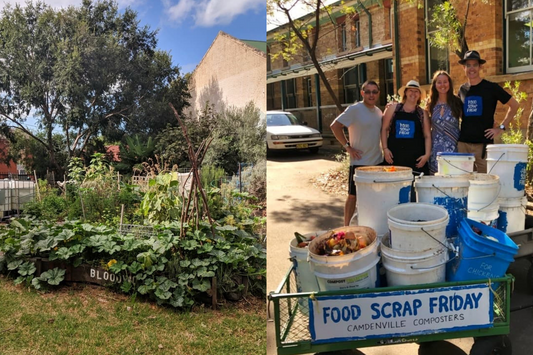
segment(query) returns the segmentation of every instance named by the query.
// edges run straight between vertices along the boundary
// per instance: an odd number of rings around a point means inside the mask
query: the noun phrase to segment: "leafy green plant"
[[[509,129],[502,134],[500,140],[505,144],[525,144],[529,147],[527,168],[528,184],[531,184],[532,172],[532,166],[531,162],[533,158],[533,142],[526,138],[521,128],[521,119],[524,110],[523,107],[519,107],[509,126]],[[510,91],[512,96],[516,99],[519,104],[527,99],[527,94],[519,89],[520,85],[520,81],[515,81],[514,85],[510,82],[505,82],[503,87]]]
[[[179,189],[179,184],[176,173],[171,173],[167,174],[160,174],[149,180],[148,186],[148,190],[145,194],[140,206],[141,213],[146,219],[149,224],[155,224],[166,221],[179,220],[181,215],[182,199]]]
[[[253,224],[262,221],[237,219],[233,215],[234,225],[219,225],[215,228],[217,233],[213,238],[208,223],[200,223],[199,229],[189,230],[185,236],[177,235],[179,229],[176,224],[156,228],[153,235],[140,240],[131,234],[121,235],[113,228],[102,225],[97,226],[79,221],[66,221],[62,225],[25,218],[13,220],[10,225],[0,230],[0,271],[15,275],[17,283],[30,282],[37,289],[59,285],[64,278],[64,268],[55,268],[36,276],[30,259],[41,258],[59,262],[76,267],[82,264],[104,267],[113,273],[124,276],[122,283],[118,286],[122,292],[144,295],[160,304],[166,304],[180,308],[187,308],[193,305],[199,295],[211,290],[211,278],[217,277],[217,291],[222,293],[243,291],[243,285],[235,280],[246,280],[250,292],[264,295],[265,287],[266,251],[260,237],[252,232],[255,228]]]

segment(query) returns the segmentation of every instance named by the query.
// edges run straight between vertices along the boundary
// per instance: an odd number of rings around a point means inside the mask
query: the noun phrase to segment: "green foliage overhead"
[[[154,123],[165,126],[169,118],[165,122],[162,117],[171,117],[168,108],[164,110],[162,101],[172,98],[179,112],[186,103],[187,93],[184,80],[179,77],[179,67],[173,67],[168,53],[157,50],[156,32],[140,25],[136,13],[129,9],[119,12],[117,2],[106,0],[95,2],[84,0],[81,6],[55,10],[43,3],[28,3],[24,6],[6,6],[2,11],[0,21],[0,57],[5,58],[0,64],[0,116],[12,126],[20,130],[40,144],[41,148],[46,151],[52,170],[61,171],[65,168],[57,156],[61,150],[56,147],[53,138],[55,132],[61,131],[66,142],[65,147],[68,156],[79,156],[96,137],[103,135],[112,139],[120,139],[125,128],[135,132],[153,132],[150,125]],[[26,125],[28,118],[34,116],[42,135],[37,134]],[[144,115],[150,110],[143,105],[148,105],[155,111],[151,116]]]

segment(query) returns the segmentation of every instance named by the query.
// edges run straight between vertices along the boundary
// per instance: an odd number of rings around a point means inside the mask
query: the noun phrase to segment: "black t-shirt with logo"
[[[480,83],[472,86],[467,83],[463,84],[459,90],[459,96],[463,103],[463,113],[459,141],[469,143],[486,143],[490,144],[494,141],[484,136],[486,129],[490,129],[494,127],[494,115],[498,101],[505,104],[513,97],[508,93],[498,84],[483,79]]]

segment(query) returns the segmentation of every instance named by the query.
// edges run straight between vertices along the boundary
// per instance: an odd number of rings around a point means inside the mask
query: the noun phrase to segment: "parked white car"
[[[323,139],[320,132],[314,128],[308,127],[306,123],[301,121],[291,113],[280,111],[268,111],[266,115],[267,147],[267,151],[282,150],[308,149],[313,153],[317,153],[319,149],[323,144]]]

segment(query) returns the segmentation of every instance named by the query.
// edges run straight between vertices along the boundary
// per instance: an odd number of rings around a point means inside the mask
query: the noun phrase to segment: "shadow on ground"
[[[467,355],[463,350],[451,343],[446,341],[433,341],[435,342],[421,343],[418,350],[418,355]],[[323,352],[317,353],[314,355],[365,355],[364,349],[359,350],[357,349],[351,349],[349,350],[335,351],[327,352]]]
[[[320,159],[328,160],[332,161],[336,161],[336,155],[339,154],[339,150],[322,150],[315,154],[311,153],[306,150],[288,150],[290,151],[270,152],[267,155],[267,159],[271,161],[280,162],[310,161]]]
[[[296,221],[301,221],[306,220],[307,223],[311,222],[312,226],[318,230],[330,229],[338,227],[337,225],[333,226],[332,223],[332,216],[342,216],[344,212],[343,210],[343,206],[333,206],[326,201],[322,202],[315,202],[311,204],[307,201],[294,199],[289,195],[285,195],[278,199],[278,201],[284,201],[290,205],[289,211],[291,212],[270,210],[268,214],[268,219],[275,223],[290,223]],[[314,232],[312,231],[304,231],[307,232]]]

